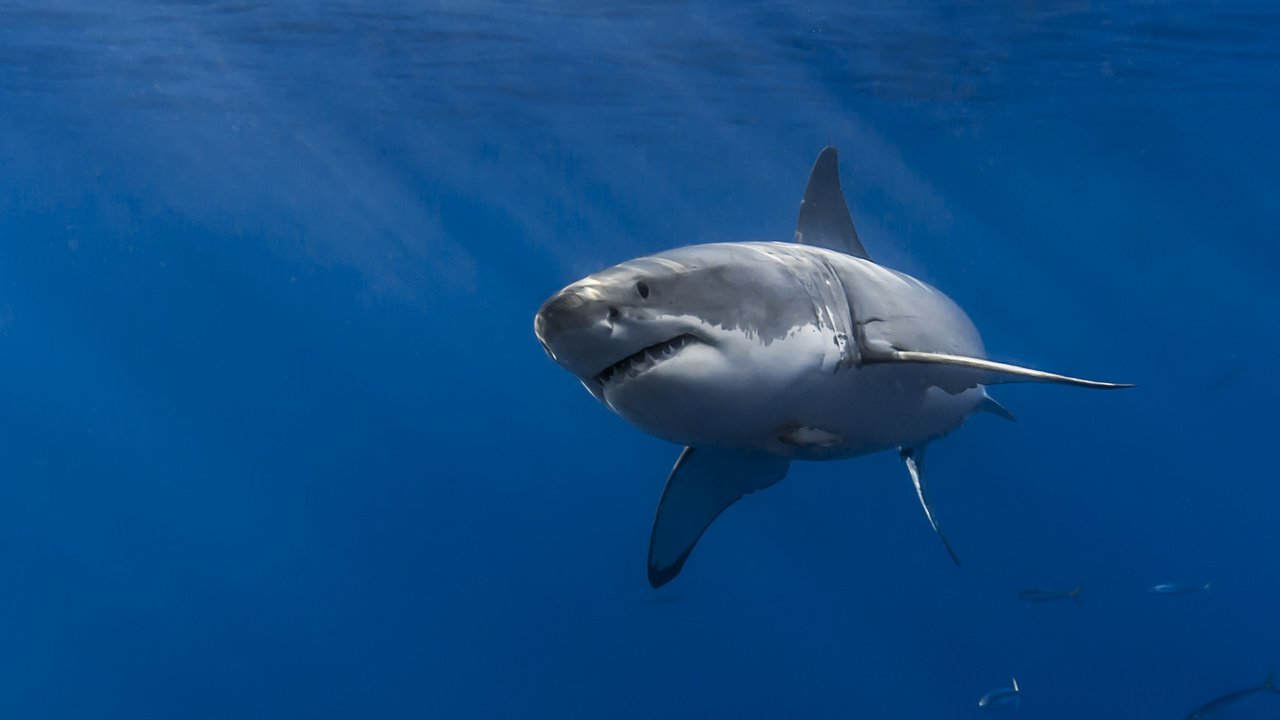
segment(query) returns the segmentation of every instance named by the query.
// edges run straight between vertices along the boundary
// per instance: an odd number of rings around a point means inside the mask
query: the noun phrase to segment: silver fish
[[[1021,691],[1016,678],[1011,678],[1012,687],[996,689],[984,695],[978,702],[979,708],[994,709],[1020,705],[1020,697]]]
[[[1205,720],[1212,718],[1219,717],[1221,713],[1238,706],[1265,692],[1280,694],[1280,690],[1274,683],[1274,670],[1269,673],[1261,686],[1236,691],[1226,694],[1214,699],[1194,710],[1187,716],[1185,720]]]
[[[1019,600],[1028,603],[1045,603],[1069,598],[1079,603],[1079,597],[1083,586],[1076,586],[1073,590],[1067,591],[1041,587],[1028,587],[1020,589],[1017,594]]]
[[[1172,583],[1158,584],[1149,589],[1156,594],[1169,595],[1177,595],[1190,594],[1209,590],[1210,586],[1210,582],[1206,582],[1202,584]]]

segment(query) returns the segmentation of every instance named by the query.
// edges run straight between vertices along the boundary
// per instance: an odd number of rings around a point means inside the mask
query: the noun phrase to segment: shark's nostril
[[[619,316],[619,312],[616,307],[610,306],[608,308],[607,320],[611,323],[615,322]]]
[[[562,293],[556,300],[556,308],[564,312],[569,312],[588,304],[589,300],[577,291],[567,291]]]

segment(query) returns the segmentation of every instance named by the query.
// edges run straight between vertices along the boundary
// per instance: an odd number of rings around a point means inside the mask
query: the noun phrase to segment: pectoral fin
[[[906,465],[919,499],[929,522],[952,560],[958,566],[962,565],[959,558],[948,540],[941,530],[932,509],[923,474],[924,447],[918,448],[904,448],[899,452]]]
[[[790,461],[768,455],[686,447],[672,469],[658,507],[651,538],[648,560],[648,579],[653,588],[658,588],[672,580],[680,571],[696,543],[718,515],[744,495],[773,485],[785,477]]]
[[[929,364],[941,366],[953,371],[946,373],[946,379],[941,381],[948,392],[958,392],[979,385],[1019,382],[1035,382],[1061,384],[1098,389],[1117,389],[1135,387],[1131,384],[1112,383],[1082,379],[979,358],[930,352],[899,350],[864,353],[864,363],[883,363],[892,362]]]

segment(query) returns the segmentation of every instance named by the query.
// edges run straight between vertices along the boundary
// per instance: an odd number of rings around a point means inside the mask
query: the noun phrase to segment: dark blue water
[[[594,3],[243,2],[8,3],[0,8],[0,705],[7,718],[978,717],[977,698],[1018,676],[1025,718],[1180,718],[1211,697],[1257,683],[1280,658],[1280,488],[1274,463],[1280,345],[1280,14],[1267,3],[654,3],[614,9]],[[967,565],[953,568],[923,519],[904,470],[892,455],[794,467],[786,482],[741,501],[713,526],[676,582],[658,592],[646,585],[644,561],[654,507],[677,448],[641,434],[610,414],[543,355],[530,330],[538,303],[570,280],[631,257],[693,242],[790,239],[809,164],[823,145],[838,145],[853,216],[874,258],[940,287],[970,312],[994,357],[1080,376],[1140,383],[1124,394],[1012,385],[994,393],[1021,421],[979,417],[930,451],[934,504]],[[1023,607],[1018,587],[1079,585],[1085,602]],[[1209,580],[1210,593],[1169,598],[1147,592],[1157,582]],[[1234,716],[1275,717],[1280,697],[1270,696]]]

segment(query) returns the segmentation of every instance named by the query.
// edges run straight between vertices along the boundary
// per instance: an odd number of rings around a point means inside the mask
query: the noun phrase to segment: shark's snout
[[[535,333],[544,346],[553,345],[555,340],[598,324],[609,316],[608,310],[584,296],[581,291],[571,288],[567,288],[548,299],[540,309],[535,319]]]
[[[601,344],[607,341],[616,312],[597,297],[593,297],[590,288],[570,286],[548,299],[535,316],[534,331],[539,341],[554,361],[580,377],[597,372],[605,365],[615,360],[601,354]]]

